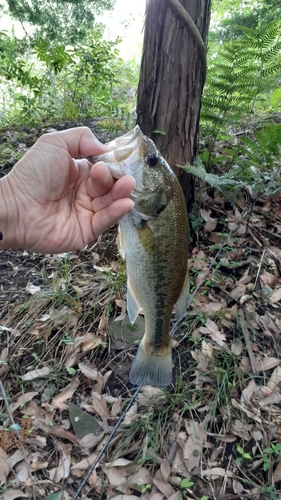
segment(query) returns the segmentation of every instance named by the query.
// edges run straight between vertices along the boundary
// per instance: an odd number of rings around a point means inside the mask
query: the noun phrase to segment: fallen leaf
[[[212,468],[201,471],[201,474],[204,478],[204,476],[210,476],[227,477],[233,477],[234,475],[230,470],[226,470],[220,467],[215,467],[213,468]]]
[[[31,283],[28,283],[25,288],[27,292],[28,292],[32,295],[39,292],[41,289],[41,287],[40,286],[36,286]]]
[[[59,437],[70,441],[74,443],[77,443],[78,441],[77,437],[73,434],[71,432],[67,431],[62,427],[58,425],[54,425],[48,429],[48,434],[51,435]]]
[[[234,355],[238,356],[242,353],[243,349],[243,344],[241,340],[241,339],[236,338],[233,342],[232,340],[231,346],[231,350]]]
[[[257,371],[264,371],[269,370],[279,365],[280,361],[279,359],[271,357],[266,357],[261,360],[256,362],[255,366]]]
[[[281,459],[280,459],[274,472],[273,473],[273,482],[275,483],[281,481]]]
[[[65,387],[58,395],[54,397],[51,403],[51,406],[53,406],[62,410],[68,409],[68,407],[64,402],[72,397],[77,387],[78,387],[79,381],[76,377],[72,382]]]
[[[244,295],[245,295],[246,289],[246,285],[242,284],[239,284],[238,286],[233,289],[230,293],[230,295],[234,300],[238,300],[240,298]]]
[[[31,372],[28,372],[21,377],[23,381],[28,381],[48,375],[50,372],[50,368],[48,367],[43,367],[43,368],[30,371]]]
[[[116,495],[118,496],[111,497],[111,500],[139,500],[140,497],[139,496],[131,495],[122,494],[120,495]]]
[[[5,485],[6,483],[9,472],[9,464],[8,460],[9,460],[8,456],[4,450],[2,449],[4,448],[0,448],[0,486],[1,484]]]
[[[84,375],[88,378],[92,380],[97,380],[99,373],[97,369],[96,368],[92,368],[85,364],[81,362],[78,365],[79,368]]]
[[[270,302],[274,304],[275,303],[279,301],[280,301],[281,297],[281,288],[277,288],[279,289],[275,289],[271,296],[269,300],[270,300]]]
[[[231,427],[231,432],[235,435],[245,440],[246,441],[250,441],[251,437],[251,435],[252,425],[244,423],[244,422],[237,419],[232,422]]]
[[[161,493],[163,493],[166,498],[167,498],[175,493],[175,491],[173,487],[163,479],[153,478],[153,483],[158,489]]]
[[[13,500],[17,498],[28,498],[30,494],[26,494],[24,493],[20,490],[9,490],[2,494],[1,495],[1,500]]]
[[[273,391],[274,391],[281,381],[281,366],[277,366],[274,370],[267,384],[267,387]]]
[[[237,495],[241,495],[242,492],[246,490],[244,488],[242,484],[243,483],[241,483],[235,479],[233,479],[233,481],[232,485],[234,493],[239,494]]]
[[[169,480],[171,472],[171,468],[169,463],[167,459],[163,459],[163,460],[160,466],[160,469],[164,480],[167,481]]]
[[[48,471],[51,482],[52,480],[54,483],[58,483],[63,479],[64,479],[68,478],[70,470],[71,458],[70,454],[72,447],[72,445],[68,444],[63,447],[59,461],[58,466]]]
[[[29,392],[19,396],[15,402],[10,404],[10,409],[12,413],[20,406],[24,407],[26,403],[33,399],[38,393],[38,392],[33,391],[35,392]]]

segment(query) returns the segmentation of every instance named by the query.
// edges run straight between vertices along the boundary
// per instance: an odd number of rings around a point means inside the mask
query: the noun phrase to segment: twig
[[[119,418],[117,422],[98,454],[95,460],[84,477],[78,489],[74,495],[72,500],[77,500],[85,485],[89,477],[95,468],[114,436],[122,422],[124,418],[134,402],[142,386],[138,386],[135,392],[129,401],[125,409],[122,414]]]
[[[21,436],[17,428],[12,414],[10,408],[8,400],[5,389],[1,380],[0,381],[0,387],[3,397],[8,415],[11,422],[14,427],[14,430],[16,434],[20,444],[21,449],[23,453],[24,460],[26,464],[31,483],[32,492],[33,500],[36,500],[36,494],[33,481],[32,478],[30,466],[27,457],[27,453],[23,445]]]
[[[257,373],[256,366],[256,362],[255,357],[253,353],[250,341],[249,331],[245,323],[244,313],[242,309],[241,308],[240,315],[240,319],[241,327],[244,337],[246,345],[246,346],[248,352],[252,370],[253,374]]]

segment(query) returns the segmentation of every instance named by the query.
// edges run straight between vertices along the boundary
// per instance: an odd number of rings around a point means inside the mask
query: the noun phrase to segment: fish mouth
[[[121,136],[116,138],[112,141],[104,145],[110,150],[97,156],[90,156],[89,159],[92,163],[96,163],[99,161],[105,162],[109,169],[115,179],[118,179],[127,174],[127,166],[125,162],[129,159],[135,150],[138,149],[142,141],[146,139],[146,138],[142,133],[138,124],[133,130]]]

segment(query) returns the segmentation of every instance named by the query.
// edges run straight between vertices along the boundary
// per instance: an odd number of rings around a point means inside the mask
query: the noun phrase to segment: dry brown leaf
[[[271,332],[275,335],[279,336],[280,332],[278,328],[273,320],[274,319],[275,321],[276,319],[277,318],[273,316],[273,319],[272,319],[270,314],[267,312],[265,312],[264,316],[260,316],[260,322],[263,326],[265,330],[269,330]]]
[[[253,381],[255,380],[251,380],[244,390],[243,388],[243,390],[241,396],[241,401],[245,403],[249,403],[253,395],[256,388],[257,387],[255,382]]]
[[[118,458],[114,460],[113,461],[106,464],[107,467],[127,467],[134,463],[133,462],[124,458]]]
[[[26,291],[32,295],[39,292],[41,289],[41,287],[40,286],[36,286],[31,283],[28,283],[26,286]]]
[[[169,463],[167,459],[163,459],[163,460],[160,466],[160,470],[162,474],[163,478],[165,481],[169,481],[170,476],[171,472],[171,468]]]
[[[48,375],[50,372],[50,368],[48,367],[44,367],[40,369],[36,369],[28,372],[21,377],[23,381],[28,381]]]
[[[232,477],[235,475],[230,470],[226,470],[220,467],[216,467],[208,469],[201,471],[202,478],[203,477],[208,476],[227,477]]]
[[[186,443],[185,442],[184,453],[184,457],[186,465],[187,470],[190,472],[196,467],[198,467],[200,463],[202,452],[202,446],[199,444],[194,442],[193,437],[189,436]]]
[[[140,497],[138,496],[127,494],[120,494],[122,495],[117,495],[113,497],[111,497],[111,500],[139,500]]]
[[[136,420],[139,418],[139,414],[137,411],[137,404],[133,404],[132,406],[126,414],[123,423],[125,424],[123,425],[128,425],[132,423],[132,421]]]
[[[143,386],[137,398],[138,402],[143,406],[151,406],[152,402],[153,402],[157,401],[166,397],[164,392],[162,389],[150,386]]]
[[[81,362],[78,365],[79,368],[82,373],[88,378],[92,380],[97,380],[99,373],[97,369],[96,368],[92,368],[88,365],[85,364]]]
[[[279,289],[275,289],[272,294],[269,300],[270,300],[271,303],[274,304],[279,301],[280,301],[281,297],[281,288],[277,288]]]
[[[260,410],[256,408],[255,407],[255,412],[250,411],[250,410],[244,403],[240,403],[236,400],[233,398],[232,397],[231,402],[234,408],[238,409],[244,413],[250,418],[254,420],[259,423],[263,422],[262,421],[262,419],[260,417]]]
[[[167,500],[180,500],[182,498],[182,494],[180,492],[176,492],[169,497],[168,498]],[[187,496],[185,500],[189,500],[189,496],[188,498]],[[190,498],[190,500],[194,500],[192,499]]]
[[[233,289],[230,293],[230,295],[234,300],[238,300],[239,299],[244,295],[245,295],[246,291],[246,285],[242,284],[239,284],[238,286]]]
[[[233,483],[232,484],[234,493],[235,493],[239,495],[241,495],[242,492],[246,490],[244,488],[242,484],[243,483],[241,483],[235,479],[233,479]]]
[[[0,486],[1,484],[5,485],[6,483],[9,472],[9,464],[8,460],[9,460],[8,456],[4,450],[2,449],[4,448],[0,448]]]
[[[237,419],[232,422],[231,426],[231,430],[233,434],[240,437],[246,441],[250,441],[251,437],[252,425],[244,423],[244,422]]]
[[[142,486],[146,484],[151,484],[152,480],[149,470],[144,467],[142,467],[128,479],[128,484],[131,488],[141,492],[142,488]]]
[[[232,340],[231,346],[231,350],[234,355],[238,356],[242,353],[243,349],[243,344],[241,340],[241,339],[236,338],[233,342]]]
[[[277,276],[271,273],[265,271],[258,277],[261,279],[263,287],[264,286],[266,285],[272,288],[274,288],[278,282],[279,281]]]
[[[126,302],[125,300],[117,299],[115,299],[115,302],[117,306],[121,308],[121,315],[124,315],[126,312],[127,307]]]
[[[280,360],[276,358],[272,357],[266,357],[259,361],[256,361],[255,366],[257,371],[264,371],[269,370],[279,365]]]
[[[71,466],[71,471],[74,475],[78,475],[80,478],[80,471],[84,471],[89,468],[95,460],[97,456],[97,453],[94,453]]]
[[[58,483],[63,479],[64,479],[68,478],[70,471],[71,457],[70,453],[72,449],[72,445],[68,444],[64,444],[62,449],[61,451],[61,455],[59,461],[58,466],[48,471],[51,482],[52,480],[54,483]]]
[[[200,445],[204,445],[207,439],[207,436],[205,431],[202,425],[194,420],[185,420],[185,428],[188,434],[193,438],[194,442],[200,444]]]
[[[280,383],[281,381],[281,366],[277,366],[274,370],[267,384],[267,387],[273,391],[275,390]]]
[[[64,410],[68,409],[68,406],[63,403],[69,399],[71,399],[75,391],[79,384],[79,382],[78,378],[75,378],[72,382],[65,387],[59,394],[52,399],[51,405],[56,408],[58,408],[62,410]]]
[[[217,219],[210,216],[210,211],[209,211],[202,209],[200,211],[201,218],[202,217],[205,222],[205,223],[204,227],[209,231],[213,231],[216,229],[217,223]]]
[[[85,353],[98,347],[99,347],[102,341],[102,338],[94,335],[92,334],[88,334],[84,337],[88,337],[82,343],[82,352]]]
[[[280,459],[275,470],[273,474],[273,482],[275,483],[281,481],[281,459]]]
[[[90,449],[96,447],[104,437],[104,433],[102,433],[97,436],[92,433],[91,433],[89,434],[88,434],[79,439],[78,442],[81,447],[85,449]]]
[[[164,500],[164,498],[165,498],[163,494],[158,492],[159,493],[156,493],[152,494],[149,498],[149,500]]]
[[[153,478],[153,483],[158,489],[161,493],[163,493],[166,498],[167,498],[174,494],[175,492],[174,488],[172,488],[172,486],[163,479]]]
[[[118,487],[118,490],[122,491],[122,486],[125,486],[125,483],[127,480],[123,473],[121,471],[114,467],[110,467],[109,469],[105,470],[108,480],[110,484],[116,487]]]
[[[114,417],[115,417],[121,413],[122,409],[122,398],[120,395],[117,400],[117,401],[114,402],[111,409],[111,416]]]
[[[18,484],[25,483],[28,481],[30,475],[29,468],[28,464],[27,464],[26,460],[22,460],[14,466],[13,470],[14,470],[16,478],[18,482]]]
[[[34,392],[29,392],[19,396],[15,402],[10,404],[10,409],[12,413],[20,406],[25,406],[25,404],[34,398],[38,393],[39,392],[32,391]]]
[[[78,442],[78,438],[74,435],[71,432],[67,431],[62,427],[58,425],[54,425],[48,429],[48,434],[62,438],[70,441],[74,443],[76,443]]]
[[[23,493],[21,490],[10,490],[8,491],[7,491],[2,494],[1,495],[1,500],[13,500],[17,498],[27,498],[31,495]]]

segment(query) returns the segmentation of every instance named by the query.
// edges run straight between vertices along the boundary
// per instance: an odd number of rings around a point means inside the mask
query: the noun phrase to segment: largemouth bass
[[[132,384],[165,387],[172,382],[172,349],[169,333],[171,314],[175,304],[178,318],[183,316],[186,310],[189,293],[189,284],[187,264],[188,241],[189,239],[187,211],[183,194],[177,178],[152,141],[143,134],[137,125],[133,130],[106,145],[110,151],[94,158],[95,161],[104,161],[116,179],[130,173],[136,180],[136,187],[131,196],[135,204],[134,208],[119,221],[119,234],[120,252],[126,260],[127,276],[127,310],[130,321],[133,324],[142,308],[145,319],[145,331],[130,371],[130,380]]]

